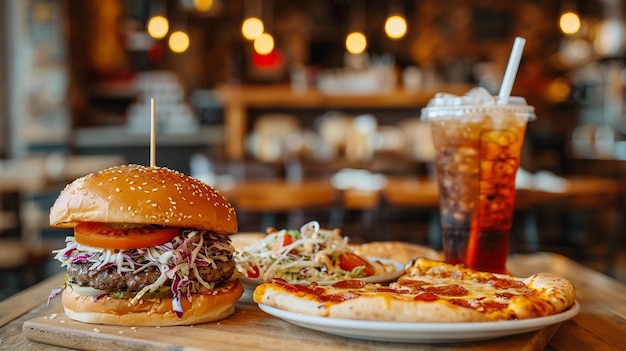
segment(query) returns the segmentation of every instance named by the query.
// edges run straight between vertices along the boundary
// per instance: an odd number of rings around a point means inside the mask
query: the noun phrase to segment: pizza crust
[[[419,245],[402,242],[392,241],[379,241],[360,244],[351,244],[351,246],[356,253],[363,256],[388,259],[399,262],[403,264],[407,264],[418,257],[425,257],[437,260],[442,259],[442,254],[431,248]]]
[[[319,313],[320,303],[314,300],[303,298],[303,294],[296,294],[287,292],[268,283],[264,283],[256,287],[253,294],[253,301],[257,303],[263,304],[285,310],[308,315],[324,315]]]
[[[539,298],[549,303],[554,309],[553,313],[559,313],[570,307],[574,302],[576,298],[575,288],[574,288],[573,284],[563,277],[549,273],[537,273],[524,280],[524,283],[530,288],[538,292]]]
[[[431,323],[450,322],[476,322],[488,320],[486,316],[474,310],[453,305],[443,300],[439,300],[431,302],[424,302],[409,300],[391,299],[385,296],[362,296],[364,297],[345,301],[339,304],[330,304],[319,310],[326,312],[326,316],[334,318],[339,318],[382,321],[405,322],[427,322]]]
[[[293,312],[310,315],[335,318],[380,321],[407,322],[471,322],[488,321],[487,317],[477,311],[453,305],[443,300],[431,302],[419,302],[394,298],[389,294],[384,293],[374,296],[362,296],[339,303],[323,302],[308,298],[304,294],[289,292],[267,282],[257,287],[254,292],[254,302]]]

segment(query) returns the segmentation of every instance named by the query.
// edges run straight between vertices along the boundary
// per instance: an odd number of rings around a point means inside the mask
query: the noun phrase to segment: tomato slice
[[[88,222],[82,222],[75,226],[74,231],[74,235],[75,239],[78,243],[95,247],[113,249],[127,249],[144,248],[159,245],[169,241],[180,234],[180,228],[176,227],[169,227],[147,226],[125,229],[112,227],[104,223]]]
[[[351,271],[355,268],[361,266],[363,267],[363,273],[367,276],[373,276],[375,273],[375,268],[370,262],[358,255],[350,252],[345,252],[340,255],[340,267],[347,271]]]
[[[277,242],[273,248],[273,250],[277,250],[281,248],[289,245],[293,243],[294,241],[293,237],[289,234],[287,233],[283,233],[282,238],[279,237]]]
[[[247,277],[252,278],[257,278],[260,276],[260,272],[258,267],[255,265],[251,266],[249,271],[248,269],[246,272]]]

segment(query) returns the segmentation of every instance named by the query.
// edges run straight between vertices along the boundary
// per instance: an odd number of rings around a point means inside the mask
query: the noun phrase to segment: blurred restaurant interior
[[[436,92],[461,94],[478,85],[497,95],[514,37],[521,36],[527,40],[512,94],[525,97],[536,109],[537,119],[528,124],[518,181],[518,192],[511,252],[556,251],[626,282],[626,261],[623,218],[626,177],[626,46],[625,5],[622,0],[504,0],[304,0],[30,0],[0,2],[0,235],[0,300],[62,269],[51,261],[51,250],[62,246],[66,230],[48,228],[48,210],[63,186],[75,178],[112,165],[128,163],[149,164],[151,120],[150,99],[156,99],[156,163],[198,177],[224,193],[237,209],[240,232],[264,231],[268,227],[297,227],[313,219],[328,227],[337,227],[353,242],[381,240],[407,241],[440,248],[437,201],[432,164],[434,153],[428,125],[420,119],[420,110]]]

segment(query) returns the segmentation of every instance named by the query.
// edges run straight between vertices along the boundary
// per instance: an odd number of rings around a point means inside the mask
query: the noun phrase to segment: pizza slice
[[[557,314],[569,308],[575,301],[575,288],[569,281],[557,275],[546,273],[539,273],[525,279],[474,270],[462,265],[453,265],[426,258],[418,258],[408,265],[405,274],[387,286],[354,280],[344,280],[329,286],[324,286],[313,283],[305,285],[291,284],[281,279],[275,279],[256,288],[253,297],[255,302],[294,312],[318,316],[365,320],[411,322],[470,322],[526,319]]]

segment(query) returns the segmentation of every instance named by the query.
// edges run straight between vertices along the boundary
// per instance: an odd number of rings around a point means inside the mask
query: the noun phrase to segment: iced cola
[[[437,94],[422,112],[422,117],[430,122],[436,154],[435,163],[439,193],[443,246],[446,261],[453,263],[463,263],[476,269],[500,273],[506,273],[506,262],[509,251],[509,234],[512,223],[515,199],[515,178],[518,167],[527,121],[534,119],[534,109],[521,98],[511,96],[506,104],[499,104],[496,97],[491,97],[485,90],[475,89],[463,97]]]

